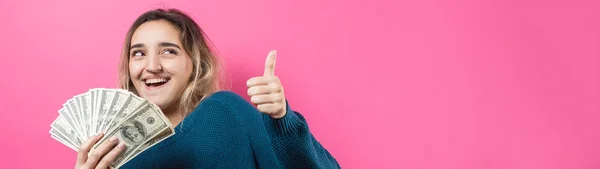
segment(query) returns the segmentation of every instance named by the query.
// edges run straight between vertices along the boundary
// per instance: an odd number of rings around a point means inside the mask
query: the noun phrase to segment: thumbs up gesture
[[[269,53],[266,60],[264,74],[261,76],[250,78],[247,82],[248,89],[247,92],[250,97],[251,102],[256,105],[259,111],[270,115],[273,119],[279,119],[285,116],[286,112],[286,102],[283,87],[278,77],[274,73],[275,69],[276,57],[276,51],[272,49]]]

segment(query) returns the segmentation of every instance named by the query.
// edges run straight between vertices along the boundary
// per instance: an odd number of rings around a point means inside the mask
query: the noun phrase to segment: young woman
[[[200,27],[187,15],[175,9],[164,10],[158,9],[143,13],[129,28],[122,51],[119,79],[122,88],[130,91],[156,104],[175,127],[176,134],[153,146],[122,166],[122,168],[276,168],[341,168],[335,160],[312,135],[303,116],[293,111],[287,103],[282,86],[274,71],[276,55],[274,51],[269,53],[263,76],[251,78],[247,83],[252,105],[239,96],[231,92],[221,90],[219,82],[219,64],[216,57],[211,50]],[[124,144],[115,139],[103,143],[97,148],[90,152],[92,146],[104,136],[100,134],[89,139],[82,145],[77,157],[76,168],[107,168],[110,162],[125,149]]]

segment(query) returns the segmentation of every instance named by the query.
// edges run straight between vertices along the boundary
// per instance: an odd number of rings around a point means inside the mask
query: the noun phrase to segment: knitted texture
[[[316,168],[341,168],[337,162],[325,148],[313,137],[303,116],[297,112],[292,111],[288,103],[286,115],[280,119],[272,119],[269,115],[259,112],[255,107],[233,92],[225,91],[220,91],[203,100],[175,129],[176,134],[146,150],[120,168],[178,168],[186,169],[191,168],[215,168],[240,169],[263,168],[267,169],[276,168],[305,169]]]

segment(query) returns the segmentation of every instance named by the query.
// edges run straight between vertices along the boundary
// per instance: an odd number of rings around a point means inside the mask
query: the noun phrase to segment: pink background
[[[262,0],[177,1],[161,0],[108,0],[96,1],[64,0],[58,1],[0,0],[0,70],[2,77],[0,84],[1,132],[0,157],[2,168],[72,168],[77,153],[49,137],[49,126],[63,102],[75,95],[96,87],[116,87],[117,61],[126,30],[136,17],[147,10],[159,7],[180,8],[194,17],[214,42],[226,62],[234,91],[245,96],[245,81],[252,76],[262,75],[264,60],[269,49],[279,50],[276,74],[281,77],[291,106],[307,118],[313,134],[337,159],[344,168],[469,169],[600,169],[600,123],[598,69],[600,50],[600,1],[569,0],[555,1],[528,0],[488,1],[466,0],[373,1],[367,0],[308,0],[296,1]]]

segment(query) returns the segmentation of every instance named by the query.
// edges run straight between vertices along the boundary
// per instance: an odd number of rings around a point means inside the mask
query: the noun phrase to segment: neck
[[[180,111],[178,104],[176,104],[172,106],[164,109],[162,111],[164,115],[168,118],[174,128],[176,126],[183,120],[183,116]]]

